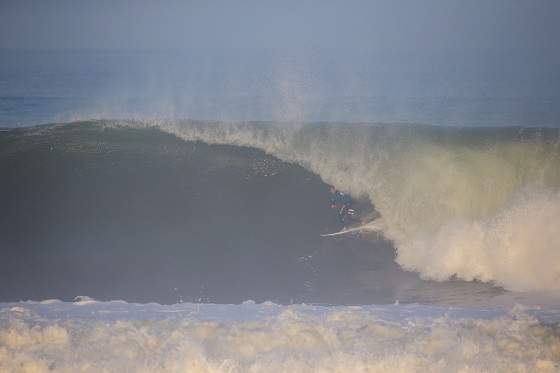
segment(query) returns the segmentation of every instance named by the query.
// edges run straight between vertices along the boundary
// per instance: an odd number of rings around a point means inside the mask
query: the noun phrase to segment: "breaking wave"
[[[442,281],[452,277],[493,282],[513,291],[559,291],[560,287],[560,156],[560,131],[556,129],[509,127],[483,128],[459,128],[390,124],[369,125],[337,124],[199,123],[160,123],[159,127],[189,141],[203,141],[211,144],[224,143],[259,148],[283,160],[297,163],[317,174],[325,181],[352,194],[368,198],[382,216],[385,236],[396,244],[398,263],[405,269],[419,272],[422,277]]]

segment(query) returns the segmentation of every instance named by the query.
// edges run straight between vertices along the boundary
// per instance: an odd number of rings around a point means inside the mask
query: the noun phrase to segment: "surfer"
[[[342,226],[341,232],[346,231],[347,229],[347,219],[361,223],[361,220],[354,217],[354,208],[353,206],[354,202],[349,194],[342,193],[331,186],[330,191],[332,195],[331,204],[331,208],[335,209],[337,202],[340,202],[342,205],[341,209],[339,213],[339,219]]]

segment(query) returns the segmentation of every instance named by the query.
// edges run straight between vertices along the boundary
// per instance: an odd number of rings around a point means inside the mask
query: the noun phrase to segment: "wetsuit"
[[[347,228],[346,219],[347,215],[350,214],[350,220],[359,222],[360,220],[355,219],[353,216],[354,211],[353,206],[353,199],[347,194],[342,193],[337,190],[332,196],[331,205],[335,205],[338,201],[343,205],[339,213],[339,219],[341,224],[343,228]]]

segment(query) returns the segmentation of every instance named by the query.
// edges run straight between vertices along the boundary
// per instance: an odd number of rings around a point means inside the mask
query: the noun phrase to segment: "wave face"
[[[120,299],[142,302],[176,303],[182,301],[240,302],[247,299],[289,301],[305,290],[304,284],[312,279],[306,264],[299,261],[307,252],[310,237],[319,237],[320,228],[336,229],[325,213],[316,213],[317,206],[328,206],[327,190],[316,176],[295,165],[283,162],[255,149],[188,143],[155,129],[114,128],[88,123],[78,123],[70,125],[38,127],[28,130],[13,130],[2,132],[2,175],[1,188],[2,204],[0,246],[4,259],[0,265],[3,298],[10,299],[71,299],[83,291],[105,300]]]
[[[493,296],[503,290],[557,292],[560,288],[558,252],[560,212],[560,135],[558,129],[490,128],[448,128],[413,125],[365,125],[322,123],[305,124],[258,122],[151,122],[99,121],[0,131],[2,179],[0,183],[2,202],[0,249],[5,260],[1,264],[2,300],[71,298],[84,293],[101,300],[122,299],[129,301],[171,303],[182,301],[236,303],[244,300],[341,304],[412,302],[466,303]],[[337,215],[329,207],[330,197],[327,184],[333,184],[367,204],[372,203],[381,217],[382,235],[346,236],[329,240],[318,235],[339,229]]]

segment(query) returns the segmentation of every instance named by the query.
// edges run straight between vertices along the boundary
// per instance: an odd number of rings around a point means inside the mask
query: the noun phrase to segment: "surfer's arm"
[[[340,198],[340,192],[336,191],[332,196],[331,201],[331,208],[334,208],[336,205],[337,200],[341,199]]]

